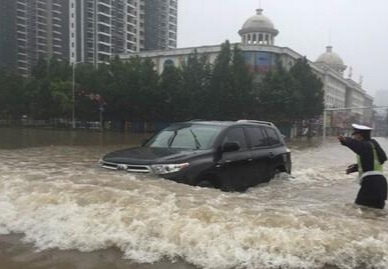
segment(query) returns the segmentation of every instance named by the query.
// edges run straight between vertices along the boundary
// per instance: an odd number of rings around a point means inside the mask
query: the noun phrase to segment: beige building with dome
[[[242,51],[245,61],[248,66],[250,71],[255,74],[255,79],[258,83],[267,73],[275,68],[278,61],[287,69],[291,68],[297,60],[304,56],[290,48],[275,46],[275,39],[279,32],[270,19],[263,14],[263,9],[257,9],[256,14],[246,20],[242,27],[238,32],[241,37],[241,43],[236,43]],[[328,109],[350,107],[362,107],[366,104],[372,105],[374,99],[368,95],[359,83],[357,83],[350,78],[344,78],[344,72],[347,68],[340,56],[334,52],[332,46],[327,46],[325,52],[315,61],[308,61],[314,73],[321,79],[324,85],[325,99],[325,107]],[[123,54],[118,56],[124,61],[136,56],[152,59],[158,72],[162,73],[165,66],[173,65],[179,67],[186,62],[188,56],[196,52],[207,57],[209,62],[213,64],[221,49],[221,45],[205,46],[157,51],[151,51],[132,54]],[[333,114],[334,119],[338,114],[342,120],[332,120],[326,125],[329,126],[343,128],[347,119],[367,124],[371,123],[371,114],[362,109],[351,109],[353,110]]]

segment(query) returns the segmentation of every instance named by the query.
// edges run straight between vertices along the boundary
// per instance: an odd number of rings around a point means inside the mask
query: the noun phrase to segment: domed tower
[[[242,39],[242,44],[249,45],[274,45],[274,38],[278,35],[279,31],[275,29],[274,25],[270,19],[263,15],[263,9],[257,9],[257,14],[251,17],[243,24],[242,29],[238,32]]]
[[[318,63],[316,64],[323,63],[327,65],[338,72],[340,72],[342,75],[343,73],[347,67],[344,63],[340,56],[337,53],[333,52],[333,47],[331,46],[327,46],[326,48],[326,52],[319,56],[317,60],[314,62]]]

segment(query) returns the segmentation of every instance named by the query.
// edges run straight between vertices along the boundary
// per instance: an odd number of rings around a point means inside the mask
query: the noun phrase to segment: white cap
[[[373,130],[373,128],[363,125],[356,124],[352,124],[352,127],[357,130],[364,131],[369,131]]]

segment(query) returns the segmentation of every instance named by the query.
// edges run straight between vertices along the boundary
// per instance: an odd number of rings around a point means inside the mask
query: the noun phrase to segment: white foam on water
[[[123,258],[143,263],[153,262],[166,258],[173,260],[180,258],[201,268],[217,269],[244,268],[321,268],[328,264],[347,269],[363,265],[367,268],[388,268],[388,219],[386,210],[373,210],[356,207],[352,204],[358,189],[352,178],[342,172],[355,157],[346,148],[331,144],[322,147],[293,152],[293,177],[281,176],[268,183],[250,189],[245,193],[226,193],[216,190],[189,186],[171,181],[102,170],[94,167],[99,156],[90,154],[87,148],[58,147],[3,151],[1,156],[10,156],[0,164],[0,234],[23,233],[25,241],[32,243],[40,250],[54,248],[87,251],[116,247],[123,252]]]

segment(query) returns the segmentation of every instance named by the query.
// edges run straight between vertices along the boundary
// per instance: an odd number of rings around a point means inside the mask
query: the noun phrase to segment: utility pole
[[[76,128],[75,115],[75,68],[76,64],[75,61],[72,65],[72,128],[74,129]]]
[[[388,108],[387,110],[386,119],[385,120],[385,124],[384,128],[385,130],[384,134],[385,138],[388,138]]]

